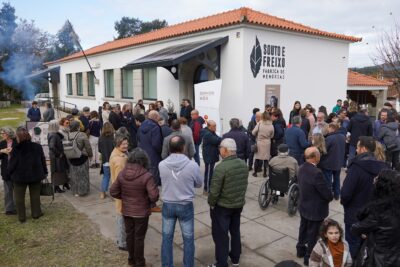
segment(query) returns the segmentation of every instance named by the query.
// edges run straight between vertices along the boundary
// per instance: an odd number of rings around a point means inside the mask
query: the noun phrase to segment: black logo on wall
[[[258,39],[256,36],[256,43],[253,47],[250,57],[250,62],[251,70],[253,74],[254,78],[256,78],[261,66],[262,54],[261,47]]]
[[[255,44],[252,49],[250,56],[250,68],[255,79],[260,71],[262,69],[262,77],[265,79],[285,79],[286,53],[285,55],[286,50],[285,46],[280,46],[276,45],[266,44],[261,45],[256,35],[256,40]]]

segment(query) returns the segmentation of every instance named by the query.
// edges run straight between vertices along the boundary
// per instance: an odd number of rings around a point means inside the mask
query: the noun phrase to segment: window
[[[155,68],[149,68],[147,69],[143,69],[143,98],[145,99],[152,100],[156,100],[157,98],[157,69]]]
[[[66,75],[67,87],[67,93],[68,95],[72,95],[73,94],[72,87],[72,74],[68,74]]]
[[[208,77],[208,72],[207,68],[206,68],[202,65],[201,65],[196,69],[194,79],[194,84],[205,82],[209,80]]]
[[[83,86],[82,73],[76,73],[76,82],[77,94],[78,96],[82,96],[83,94]]]
[[[122,98],[126,98],[133,99],[133,72],[132,70],[128,70],[122,69],[121,73],[122,77]]]
[[[95,83],[94,72],[92,71],[87,73],[88,85],[88,96],[95,96]]]
[[[114,97],[114,74],[113,70],[106,70],[104,71],[105,87],[105,96],[108,97]]]

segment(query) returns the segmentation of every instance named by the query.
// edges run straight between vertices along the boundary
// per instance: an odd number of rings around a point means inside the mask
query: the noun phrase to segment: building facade
[[[60,77],[51,82],[50,93],[61,100],[76,104],[80,108],[87,106],[95,110],[105,101],[112,103],[136,102],[142,98],[147,104],[157,99],[173,103],[178,114],[181,99],[188,98],[196,105],[194,89],[198,83],[216,80],[221,80],[221,94],[219,100],[219,122],[226,132],[229,128],[229,119],[235,117],[241,119],[245,125],[250,120],[252,108],[258,107],[262,110],[267,103],[280,107],[287,119],[294,102],[298,99],[304,105],[308,103],[316,107],[324,105],[329,109],[335,105],[337,98],[346,98],[348,68],[349,46],[352,42],[360,41],[360,38],[325,32],[246,8],[242,8],[175,25],[149,33],[110,42],[89,49],[85,51],[92,68],[92,72],[81,52],[56,61],[46,63],[49,71],[56,69]]]

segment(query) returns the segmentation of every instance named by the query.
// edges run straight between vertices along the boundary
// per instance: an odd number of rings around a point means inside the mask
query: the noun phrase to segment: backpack
[[[79,133],[76,133],[75,137],[72,139],[69,138],[69,132],[68,135],[68,140],[65,140],[61,143],[63,143],[64,153],[67,159],[73,159],[80,158],[82,155],[82,151],[78,148],[76,138]]]

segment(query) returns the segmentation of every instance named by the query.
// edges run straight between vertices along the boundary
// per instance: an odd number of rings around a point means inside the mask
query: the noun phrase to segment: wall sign
[[[263,79],[285,79],[286,53],[286,47],[278,45],[270,44],[265,43],[261,44],[256,36],[255,40],[255,44],[251,50],[250,59],[250,68],[254,77],[255,79],[260,72]]]

